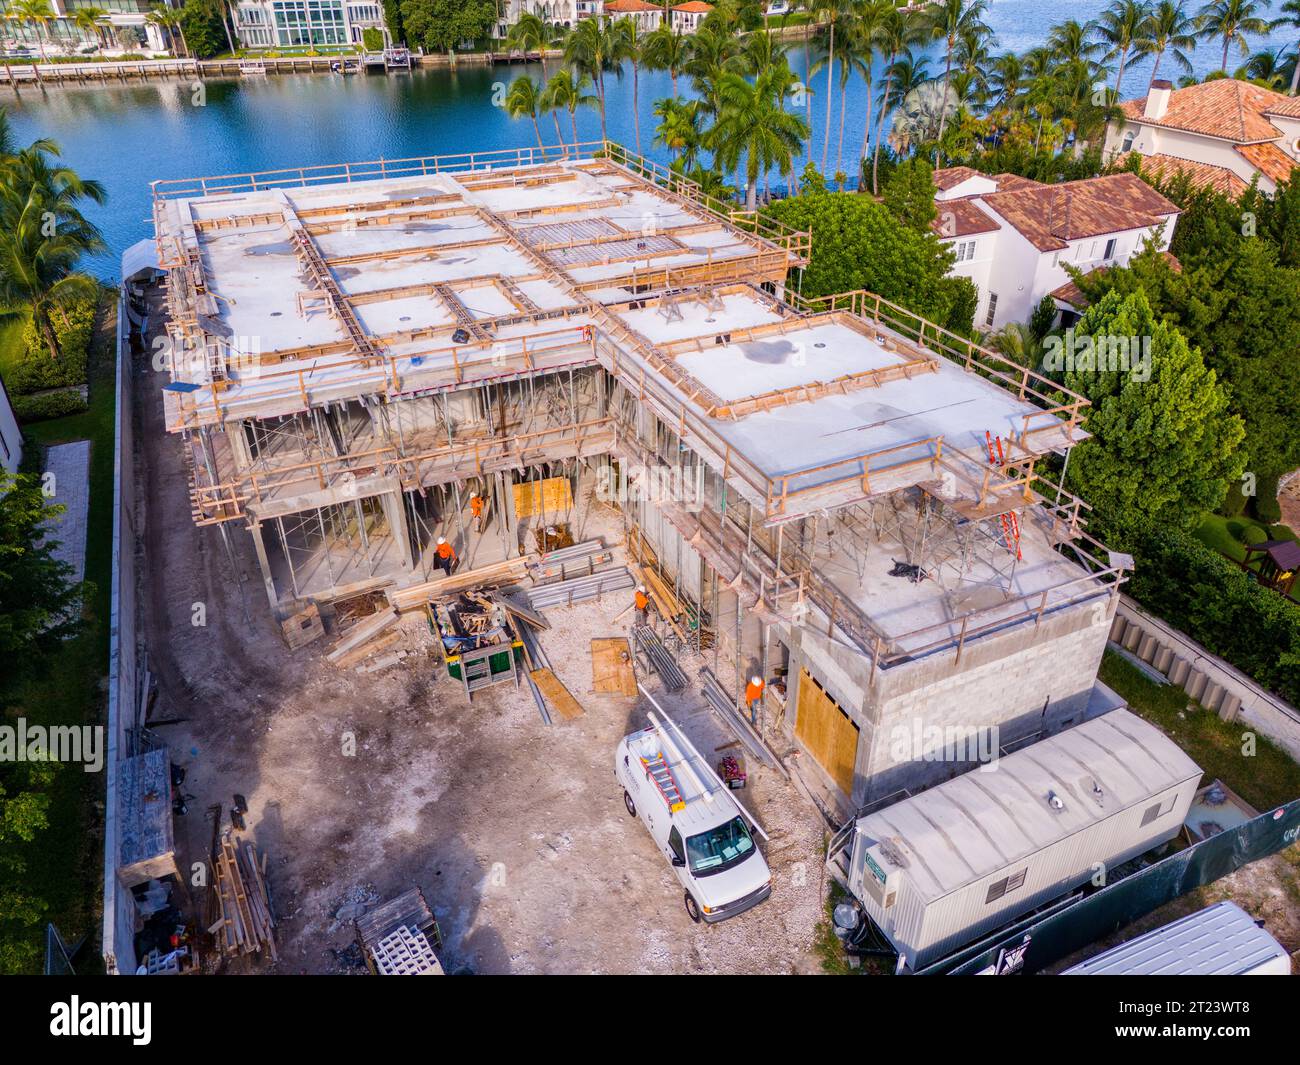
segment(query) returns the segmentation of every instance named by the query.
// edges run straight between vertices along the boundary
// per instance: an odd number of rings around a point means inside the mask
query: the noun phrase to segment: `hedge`
[[[5,382],[12,396],[20,396],[52,389],[84,384],[87,380],[87,355],[93,334],[97,301],[85,300],[68,307],[64,313],[54,310],[51,317],[62,354],[57,361],[51,356],[45,343],[31,320],[26,324],[23,335],[25,355],[11,370]]]
[[[1300,706],[1300,605],[1268,588],[1190,534],[1168,529],[1145,529],[1129,542],[1137,564],[1126,589],[1129,595],[1151,611],[1292,704]]]
[[[18,419],[24,423],[29,423],[82,413],[88,409],[88,405],[77,389],[71,389],[35,395],[12,397],[12,407]]]

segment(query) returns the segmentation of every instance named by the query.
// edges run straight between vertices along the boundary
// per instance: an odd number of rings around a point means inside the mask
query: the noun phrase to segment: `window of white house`
[[[972,260],[975,254],[976,242],[972,241],[968,242],[960,242],[955,245],[955,261],[960,262]]]
[[[1135,131],[1129,131],[1124,136],[1120,150],[1126,152],[1131,150],[1135,137]]]
[[[992,327],[994,321],[998,297],[996,293],[990,293],[988,306],[986,314],[986,326]]]
[[[1106,243],[1103,259],[1109,260],[1114,257],[1117,243],[1117,238],[1110,238]]]

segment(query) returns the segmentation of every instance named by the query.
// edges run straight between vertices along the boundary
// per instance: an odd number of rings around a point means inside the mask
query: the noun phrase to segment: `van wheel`
[[[633,817],[637,816],[635,804],[629,793],[625,789],[623,794],[625,806],[629,815]]]
[[[687,892],[684,897],[685,908],[688,915],[694,923],[701,923],[702,917],[698,904],[691,894]]]

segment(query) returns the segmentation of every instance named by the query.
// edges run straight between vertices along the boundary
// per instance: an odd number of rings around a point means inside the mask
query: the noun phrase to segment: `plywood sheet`
[[[802,669],[799,680],[795,736],[847,796],[852,794],[859,731],[840,707],[821,687],[806,669]]]
[[[522,483],[513,485],[514,503],[517,518],[521,519],[541,514],[553,516],[571,509],[573,502],[569,479],[561,477]]]
[[[634,696],[636,692],[636,680],[627,638],[596,638],[591,641],[591,650],[593,677],[593,689],[597,692]]]
[[[540,668],[531,672],[530,676],[552,708],[562,717],[571,720],[583,715],[583,711],[581,707],[550,669]]]

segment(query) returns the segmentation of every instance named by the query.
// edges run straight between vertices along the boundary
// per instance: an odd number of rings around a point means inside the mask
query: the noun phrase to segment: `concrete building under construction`
[[[344,165],[154,184],[158,258],[167,275],[166,421],[191,460],[194,521],[252,539],[270,607],[280,615],[366,591],[407,589],[434,576],[434,543],[445,536],[470,568],[529,551],[528,533],[594,496],[621,509],[627,548],[654,562],[738,684],[752,671],[785,678],[785,693],[768,692],[766,727],[802,752],[800,768],[840,809],[857,808],[952,776],[954,765],[899,750],[897,737],[995,728],[1002,748],[1060,729],[1086,715],[1122,574],[1085,530],[1086,506],[1046,480],[1039,461],[1086,438],[1078,423],[1086,401],[1020,366],[863,291],[807,304],[797,291],[811,238],[705,198],[692,183],[611,143]],[[487,501],[482,529],[467,516],[471,493]]]

